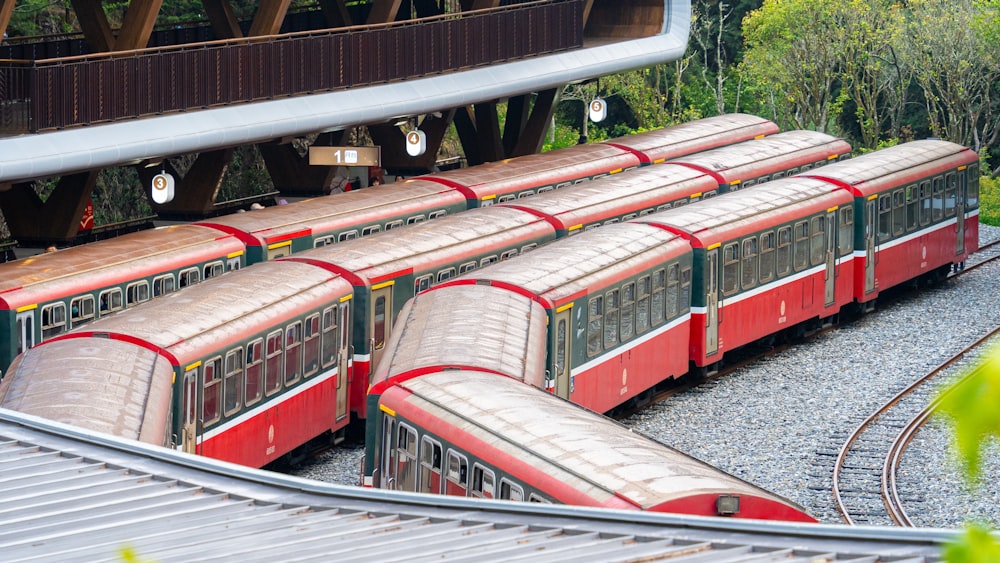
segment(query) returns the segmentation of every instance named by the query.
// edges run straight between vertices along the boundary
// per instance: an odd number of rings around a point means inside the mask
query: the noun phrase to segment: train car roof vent
[[[740,508],[740,497],[737,495],[718,495],[716,502],[716,510],[718,515],[723,516],[731,516],[737,514]]]
[[[492,286],[492,280],[488,279],[477,279],[476,281],[476,285]]]

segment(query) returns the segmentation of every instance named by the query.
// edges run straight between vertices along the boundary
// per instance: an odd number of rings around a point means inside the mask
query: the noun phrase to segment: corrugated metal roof
[[[133,556],[141,561],[237,560],[242,561],[412,561],[433,560],[466,561],[630,561],[660,559],[675,561],[758,561],[765,558],[786,561],[936,561],[937,545],[953,533],[942,530],[907,530],[753,522],[603,510],[422,495],[329,485],[242,467],[76,429],[0,409],[0,552],[2,560],[121,561]]]

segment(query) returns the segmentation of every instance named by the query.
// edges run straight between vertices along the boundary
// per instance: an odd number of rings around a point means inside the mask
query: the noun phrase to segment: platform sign
[[[589,117],[593,122],[600,122],[607,117],[607,106],[605,101],[601,98],[597,97],[592,100],[589,106]]]
[[[381,147],[319,146],[310,146],[309,151],[309,165],[352,166],[381,166]]]
[[[153,202],[157,204],[164,204],[173,200],[175,187],[175,179],[170,173],[162,172],[153,177],[151,185],[151,193]]]
[[[426,150],[426,135],[423,131],[416,129],[406,133],[406,150],[408,155],[416,157],[422,155]]]

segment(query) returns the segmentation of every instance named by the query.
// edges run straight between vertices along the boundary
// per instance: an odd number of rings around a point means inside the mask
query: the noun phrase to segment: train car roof
[[[363,238],[302,252],[284,260],[310,260],[334,265],[364,279],[369,283],[377,283],[404,272],[437,267],[446,263],[451,263],[463,256],[475,257],[495,249],[499,241],[513,245],[555,239],[555,231],[544,219],[520,211],[498,207],[494,209],[477,209],[396,230],[379,233]]]
[[[372,393],[381,392],[387,379],[407,379],[421,374],[429,368],[460,368],[472,366],[502,374],[534,386],[543,386],[547,318],[544,309],[536,302],[512,292],[487,286],[463,285],[425,291],[409,302],[398,315],[397,323],[386,349],[385,355],[372,378]]]
[[[211,283],[198,284],[97,320],[67,335],[96,334],[126,334],[158,347],[167,349],[181,361],[207,352],[201,349],[207,335],[211,346],[218,347],[227,339],[237,342],[250,336],[244,332],[250,327],[271,326],[283,319],[302,314],[325,303],[336,302],[340,297],[352,295],[353,287],[339,276],[313,265],[293,262],[272,263],[268,262],[213,278]]]
[[[542,153],[536,153],[454,170],[420,176],[420,178],[441,183],[459,189],[471,200],[482,200],[524,189],[526,178],[538,186],[553,185],[612,171],[618,171],[642,164],[638,156],[619,147],[598,143],[574,146]]]
[[[669,202],[695,194],[700,196],[702,192],[718,189],[715,179],[700,171],[681,166],[669,165],[659,165],[640,168],[624,174],[610,176],[575,186],[570,190],[558,190],[515,202],[509,202],[500,205],[524,209],[546,218],[559,229],[568,230],[614,215],[624,215],[632,210],[653,209],[660,203]]]
[[[463,450],[480,459],[505,459],[504,471],[517,480],[528,483],[560,501],[571,503],[581,495],[603,506],[631,506],[643,510],[681,512],[680,506],[688,503],[707,504],[714,508],[717,496],[735,496],[740,498],[740,511],[736,516],[746,518],[771,518],[815,522],[800,506],[631,430],[603,416],[587,410],[544,391],[486,373],[471,371],[442,371],[407,381],[399,393],[386,391],[380,401],[402,418],[429,423],[428,431],[451,443],[462,444]]]
[[[704,248],[753,233],[818,212],[852,204],[853,200],[848,191],[822,181],[810,178],[795,177],[770,181],[756,186],[703,201],[696,206],[688,206],[671,209],[638,218],[632,222],[659,225],[674,232],[682,233],[693,241],[693,246]]]
[[[0,302],[9,309],[81,293],[80,279],[85,277],[92,288],[106,287],[149,276],[186,265],[217,259],[225,259],[228,255],[242,253],[243,247],[238,239],[209,228],[192,225],[174,225],[131,233],[96,243],[73,247],[0,264]]]
[[[240,235],[246,244],[265,245],[304,235],[335,231],[351,225],[384,221],[388,217],[406,216],[433,206],[466,208],[466,202],[464,196],[438,183],[414,179],[403,182],[378,186],[299,201],[244,213],[236,213],[196,223]]]
[[[682,256],[690,252],[688,243],[676,235],[654,227],[646,228],[633,223],[621,223],[606,226],[566,238],[505,262],[492,264],[486,269],[470,272],[448,283],[475,283],[480,280],[513,285],[542,298],[554,307],[587,293],[590,288],[635,274],[638,270],[651,264]]]
[[[257,470],[118,438],[0,409],[0,495],[5,499],[0,515],[0,543],[5,559],[122,560],[127,552],[142,560],[229,560],[270,562],[288,557],[291,549],[300,558],[378,560],[457,557],[479,560],[509,560],[519,556],[550,561],[613,558],[640,560],[668,559],[682,563],[720,558],[736,563],[758,561],[765,554],[793,563],[816,561],[931,560],[939,558],[942,544],[958,536],[953,530],[791,524],[625,511],[423,495],[334,485]]]
[[[607,140],[603,143],[624,147],[642,153],[645,161],[651,163],[657,163],[684,155],[776,133],[780,128],[771,121],[757,116],[739,113],[731,113],[675,125],[655,130]]]
[[[760,177],[799,166],[832,160],[851,152],[851,145],[839,138],[823,133],[805,130],[796,130],[777,134],[674,159],[670,162],[683,164],[715,175],[721,184],[737,184],[745,180]]]
[[[848,161],[841,162],[801,174],[808,176],[827,179],[850,188],[856,196],[867,196],[888,188],[901,186],[901,185],[978,162],[978,155],[968,148],[951,142],[940,140],[919,140],[885,148],[862,155]]]

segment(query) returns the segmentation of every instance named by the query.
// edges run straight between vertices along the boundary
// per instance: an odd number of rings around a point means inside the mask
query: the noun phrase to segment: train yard
[[[983,257],[995,254],[998,247],[986,248],[1000,237],[1000,228],[980,226],[983,251],[971,257],[965,273],[936,288],[907,293],[890,303],[884,303],[872,314],[767,357],[652,406],[624,421],[629,426],[710,464],[799,503],[823,523],[844,523],[834,503],[832,476],[836,458],[853,429],[903,389],[1000,325],[1000,265],[995,260],[973,268]],[[948,452],[949,426],[934,419],[917,434],[900,460],[898,486],[910,517],[916,526],[957,527],[973,517],[1000,523],[1000,511],[992,500],[1000,494],[1000,486],[986,479],[975,489],[964,488],[954,458]],[[295,475],[344,484],[356,484],[363,447],[346,447],[324,453],[313,463],[294,470]],[[855,524],[891,525],[880,500],[876,497],[878,516],[861,516]],[[988,449],[983,468],[985,475],[1000,472],[1000,453]],[[971,354],[950,371],[957,372],[974,361]],[[881,467],[882,458],[873,455],[870,462]],[[871,477],[877,488],[879,477]]]

